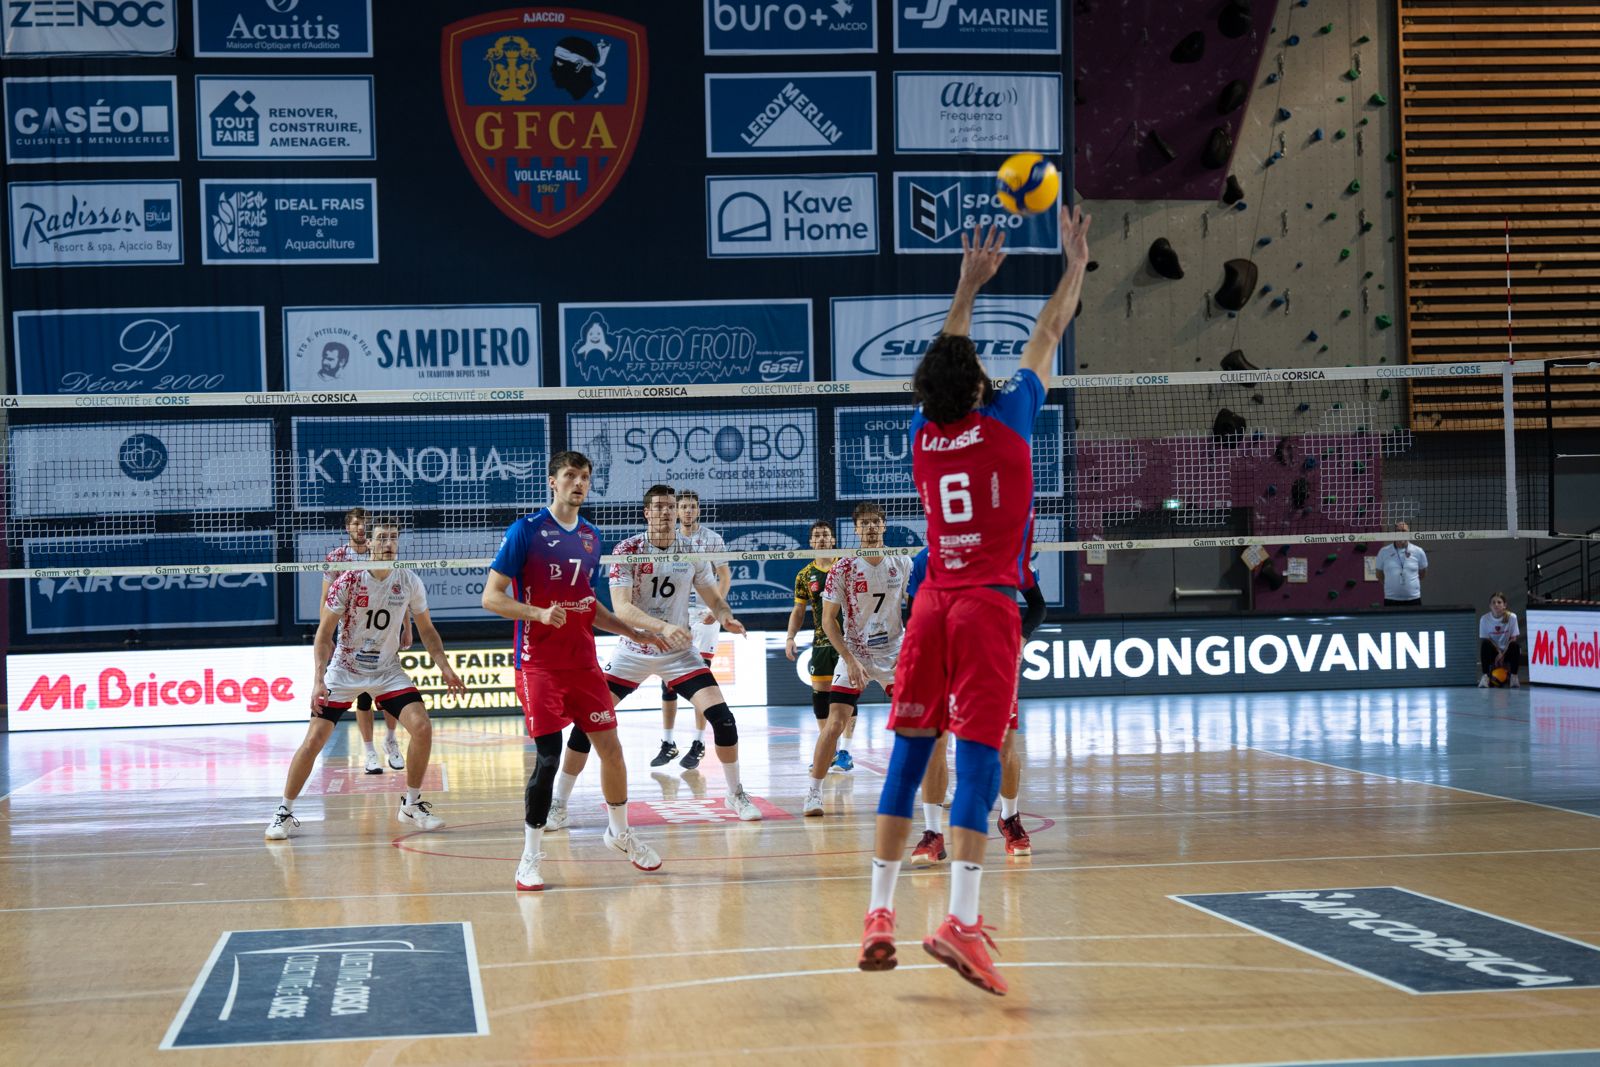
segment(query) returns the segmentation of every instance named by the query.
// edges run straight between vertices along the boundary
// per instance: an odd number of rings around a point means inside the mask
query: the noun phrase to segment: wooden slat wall
[[[1502,359],[1507,351],[1505,229],[1511,228],[1511,295],[1517,357],[1575,357],[1600,351],[1600,1],[1467,3],[1456,0],[1397,0],[1399,29],[1401,178],[1410,360],[1419,363]],[[1482,429],[1499,407],[1498,389],[1432,381],[1411,389],[1411,422],[1416,429]],[[1600,392],[1594,375],[1574,371],[1557,381],[1557,426],[1600,426]],[[1517,425],[1543,426],[1542,383],[1529,381],[1517,388]]]

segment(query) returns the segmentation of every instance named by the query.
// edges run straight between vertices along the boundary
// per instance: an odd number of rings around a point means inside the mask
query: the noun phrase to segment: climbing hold
[[[1314,143],[1322,141],[1324,138],[1324,133],[1323,128],[1319,127],[1314,130],[1310,136],[1310,141]]]
[[[1274,309],[1284,306],[1288,302],[1282,297],[1276,297],[1271,302],[1270,307]]]
[[[1235,210],[1239,211],[1243,211],[1247,209],[1247,203],[1241,200],[1235,206]]]
[[[1328,351],[1330,346],[1324,344],[1319,347],[1318,352],[1320,354]]]
[[[1362,234],[1369,232],[1374,228],[1374,224],[1371,221],[1361,223],[1360,231]]]
[[[1382,291],[1386,288],[1384,284],[1380,284],[1376,287],[1380,291]]]
[[[1260,295],[1265,295],[1271,293],[1274,288],[1271,284],[1263,284],[1260,289]]]
[[[1257,393],[1251,396],[1251,402],[1258,404],[1264,404],[1264,398],[1261,394]]]
[[[1240,443],[1247,425],[1246,419],[1224,407],[1219,410],[1214,420],[1211,434],[1227,447],[1235,447]]]
[[[1249,34],[1252,25],[1250,0],[1230,0],[1219,13],[1218,24],[1219,33],[1228,38],[1233,39]]]
[[[1342,261],[1348,259],[1351,254],[1351,250],[1348,248],[1342,248],[1339,254],[1339,259]]]
[[[1358,125],[1364,127],[1368,125],[1369,121],[1368,117],[1364,117],[1358,121]]]
[[[1347,135],[1346,131],[1341,128],[1334,133],[1334,140],[1343,140]]]
[[[1370,43],[1370,37],[1366,35],[1363,35],[1355,40],[1354,44],[1359,45]]]
[[[1309,470],[1317,469],[1318,461],[1316,457],[1307,457],[1304,463],[1304,469]]]
[[[1326,555],[1324,559],[1325,564],[1330,564],[1336,562],[1338,558],[1338,552],[1331,552]]]
[[[1296,262],[1295,267],[1296,270],[1303,268],[1304,264],[1303,262]]]
[[[1392,199],[1396,196],[1393,190],[1389,190],[1385,192],[1385,199]]]
[[[1308,342],[1314,342],[1319,339],[1317,332],[1313,330],[1308,333],[1305,339]]]
[[[1360,72],[1358,68],[1353,66],[1346,72],[1345,76],[1348,80],[1353,81],[1358,80],[1360,76]]]
[[[1327,599],[1331,600],[1335,600],[1339,598],[1339,592],[1336,590],[1327,590]]]
[[[1279,76],[1276,72],[1268,74],[1264,82],[1269,85],[1274,84],[1279,80]]]
[[[1257,243],[1258,247],[1264,247],[1272,243],[1272,238],[1269,236],[1263,236],[1258,239]]]
[[[1099,261],[1091,260],[1086,263],[1085,268],[1086,272],[1096,272],[1099,268]]]
[[[1226,181],[1222,201],[1226,204],[1233,204],[1242,200],[1244,194],[1236,176],[1230,174]]]
[[[1388,102],[1385,96],[1380,92],[1375,92],[1368,98],[1368,103],[1375,106],[1384,106]]]
[[[1275,484],[1270,484],[1266,487],[1264,495],[1268,497],[1274,497],[1277,493],[1277,488]]]
[[[1366,470],[1366,464],[1362,461],[1354,461],[1353,470],[1357,473],[1364,473]]]
[[[1219,126],[1212,129],[1201,157],[1203,164],[1210,169],[1219,169],[1227,165],[1233,151],[1232,139],[1227,129]]]
[[[1375,317],[1375,325],[1377,329],[1382,330],[1392,327],[1393,321],[1391,316],[1381,314]]]
[[[1221,368],[1227,371],[1237,371],[1254,370],[1259,369],[1247,359],[1241,349],[1235,349],[1226,354],[1221,361]]]
[[[1300,43],[1300,37],[1297,35],[1291,35],[1286,38],[1286,44],[1291,47],[1296,46]]]
[[[1334,25],[1331,21],[1319,28],[1319,34],[1323,35],[1327,35],[1332,33]]]
[[[1369,270],[1365,272],[1363,276],[1363,280],[1369,280],[1374,276],[1374,272]]]
[[[1169,162],[1177,159],[1177,153],[1155,130],[1151,130],[1147,139],[1149,144],[1153,147]]]
[[[1242,106],[1248,95],[1248,88],[1245,82],[1236,79],[1226,84],[1220,93],[1216,107],[1217,115],[1227,115]]]
[[[1361,184],[1359,179],[1352,179],[1346,188],[1345,193],[1352,194],[1359,192],[1361,188]]]
[[[1173,62],[1180,63],[1194,63],[1203,58],[1205,50],[1205,37],[1202,31],[1196,30],[1185,36],[1174,49],[1170,57]]]
[[[1342,95],[1336,97],[1336,102],[1343,103],[1347,101],[1347,97]]]
[[[1325,217],[1323,221],[1331,221],[1337,219],[1338,215],[1337,211],[1330,211]]]
[[[1147,254],[1150,267],[1160,276],[1174,280],[1183,278],[1184,274],[1177,254],[1168,240],[1163,237],[1155,240],[1150,247]]]
[[[1276,114],[1277,121],[1287,121],[1292,117],[1292,113],[1289,108],[1279,107],[1279,108]]]
[[[1348,318],[1352,313],[1350,309],[1346,308],[1341,310],[1339,317],[1342,320]]]
[[[1302,402],[1296,406],[1296,413],[1304,413],[1310,410],[1310,403]]]
[[[1391,150],[1385,157],[1385,162],[1397,162],[1399,158],[1397,152]]]

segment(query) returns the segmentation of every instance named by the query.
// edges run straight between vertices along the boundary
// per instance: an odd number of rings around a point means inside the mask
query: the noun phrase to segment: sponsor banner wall
[[[4,0],[0,5],[0,37],[6,58],[64,55],[169,55],[175,52],[177,23],[176,0]]]
[[[834,379],[872,381],[893,378],[909,378],[943,325],[951,300],[947,296],[837,297],[830,299],[831,345]],[[1045,297],[979,296],[974,304],[970,335],[989,372],[996,378],[1008,378],[1015,373]],[[1063,373],[1058,349],[1056,373]]]
[[[1023,697],[1404,687],[1472,684],[1478,675],[1476,614],[1466,611],[1399,612],[1320,616],[1190,616],[1168,619],[1127,617],[1042,625],[1025,647],[1020,692]]]
[[[560,305],[560,340],[563,386],[657,385],[718,382],[810,381],[813,369],[810,299],[763,300],[605,304],[584,303]]]
[[[6,118],[6,155],[8,164],[100,161],[121,162],[175,161],[179,158],[175,77],[123,77],[8,78],[3,81]]]
[[[837,495],[840,500],[878,500],[915,497],[909,435],[912,411],[904,405],[876,407],[843,407],[835,409],[835,466]],[[1047,404],[1036,418],[1032,439],[1035,496],[1060,496],[1063,490],[1063,408]]]
[[[54,395],[174,392],[259,391],[266,388],[264,311],[259,307],[86,309],[63,311],[18,311],[13,314],[17,392]]]
[[[284,379],[289,390],[381,390],[460,387],[493,388],[537,387],[540,383],[541,344],[540,307],[536,304],[352,307],[288,307],[283,311]]]
[[[24,655],[8,654],[6,665],[10,731],[267,722],[303,722],[309,717],[313,661],[307,646],[268,646],[264,647]]]
[[[762,0],[704,0],[704,54],[709,55],[842,54],[877,52],[877,27],[875,3],[827,0],[778,4]]]
[[[876,155],[876,73],[864,72],[768,74],[709,74],[705,75],[707,158],[752,157]]]
[[[917,0],[895,4],[894,45],[895,53],[952,53],[1059,54],[1061,50],[1061,0]]]
[[[200,181],[203,262],[209,265],[318,263],[323,264],[377,263],[378,259],[377,192],[374,179],[251,179]]]
[[[260,58],[271,59],[372,57],[372,0],[193,0],[194,55],[198,57]]]
[[[389,416],[293,418],[294,510],[341,510],[357,506],[379,511],[395,509],[510,506],[531,511],[548,500],[546,466],[550,454],[547,416],[517,415],[425,416],[397,420]]]
[[[268,420],[198,420],[181,422],[13,425],[9,432],[12,467],[11,515],[20,518],[33,518],[145,513],[176,514],[213,510],[273,512],[274,504],[273,423]]]
[[[10,262],[11,268],[180,264],[184,262],[180,181],[85,181],[81,182],[12,182],[7,187],[10,228]]]
[[[412,571],[425,587],[430,617],[433,621],[454,620],[488,621],[493,618],[481,608],[481,600],[487,567]],[[401,559],[427,557],[457,559],[492,558],[498,549],[502,534],[499,530],[468,531],[406,528],[400,535],[399,547]],[[295,621],[304,624],[315,624],[319,618],[322,573],[298,573],[295,577]],[[331,528],[323,533],[299,533],[296,538],[296,559],[309,561],[323,560],[329,551],[346,543],[342,530]]]
[[[897,172],[894,177],[895,252],[905,254],[962,252],[961,234],[998,225],[1006,234],[1004,250],[1008,253],[1061,253],[1058,212],[1047,211],[1026,217],[1008,212],[995,201],[996,179],[993,172]]]
[[[824,256],[877,254],[878,246],[877,178],[875,174],[818,175],[707,177],[708,255],[712,258],[779,256]]]
[[[1523,619],[1524,634],[1522,640],[1523,653],[1527,660],[1530,682],[1600,689],[1600,611],[1529,608]]]
[[[567,419],[568,446],[584,453],[594,463],[589,503],[638,505],[646,488],[658,482],[695,489],[704,499],[724,502],[814,500],[817,496],[817,420],[816,409],[764,409],[694,412],[640,411],[608,415],[569,415]]]
[[[194,79],[199,159],[204,160],[374,160],[374,89],[372,76],[234,76],[200,75]]]
[[[1054,156],[1062,152],[1062,81],[1060,73],[1013,73],[968,71],[964,72],[898,72],[894,74],[895,151],[905,153],[958,153],[1007,155],[1028,150]]]
[[[29,634],[72,634],[81,632],[184,629],[202,627],[272,626],[277,622],[275,575],[251,572],[247,574],[175,574],[39,578],[27,580],[26,620]],[[111,538],[30,538],[23,543],[24,566],[69,568],[81,565],[87,551],[112,552],[123,565],[159,564],[179,558],[196,563],[271,562],[276,550],[276,531],[210,535],[164,534]]]

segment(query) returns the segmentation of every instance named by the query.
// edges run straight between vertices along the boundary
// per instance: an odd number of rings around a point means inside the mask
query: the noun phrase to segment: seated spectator
[[[1490,687],[1492,673],[1498,669],[1505,669],[1509,686],[1515,688],[1520,686],[1519,673],[1521,652],[1519,640],[1521,635],[1517,616],[1507,610],[1507,603],[1503,593],[1497,592],[1491,596],[1489,612],[1481,616],[1479,624],[1481,675],[1478,688]]]

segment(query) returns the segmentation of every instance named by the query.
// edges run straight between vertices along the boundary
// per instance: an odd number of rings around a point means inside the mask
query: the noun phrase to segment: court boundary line
[[[1384,779],[1401,783],[1448,790],[1478,796],[1514,802],[1600,820],[1600,814],[1592,813],[1518,797],[1513,797],[1458,786],[1401,777],[1353,767],[1348,767],[1256,746],[1247,746],[1247,749],[1332,769]]]
[[[1482,1060],[1512,1057],[1516,1058],[1581,1055],[1587,1053],[1600,1053],[1600,1047],[1562,1050],[1519,1051],[1479,1053],[1424,1055],[1399,1057],[1305,1061],[1307,1060],[1261,1062],[1251,1061],[1226,1064],[1204,1065],[1204,1067],[1347,1067],[1359,1067],[1364,1064],[1376,1067],[1414,1062],[1432,1062]]]
[[[1291,856],[1251,859],[1182,861],[1152,863],[997,867],[989,872],[994,876],[1010,875],[1233,866],[1290,863],[1317,863],[1495,856],[1519,856],[1600,852],[1600,845],[1583,847],[1329,856]],[[509,890],[497,888],[435,892],[396,892],[314,896],[300,895],[275,897],[95,903],[9,908],[0,908],[0,914],[19,914],[156,907],[191,907],[199,905],[224,905],[444,898],[505,895]],[[830,881],[870,881],[870,872],[861,874],[731,880],[708,880],[676,882],[645,878],[622,884],[567,886],[546,886],[541,894],[609,892],[645,888],[664,890],[815,883]]]

